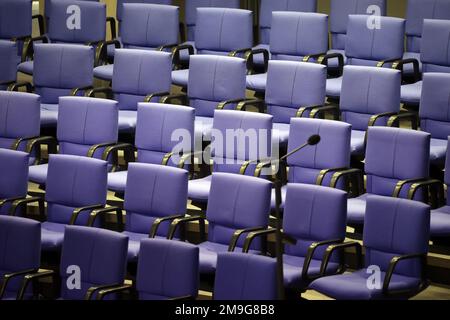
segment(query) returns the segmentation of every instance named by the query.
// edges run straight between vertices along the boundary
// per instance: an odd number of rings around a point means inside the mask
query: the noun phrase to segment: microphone
[[[312,146],[316,145],[320,142],[321,138],[320,135],[314,134],[316,135],[312,135],[308,138],[307,142],[294,149],[279,159],[279,161],[283,160],[294,154],[307,146]]]

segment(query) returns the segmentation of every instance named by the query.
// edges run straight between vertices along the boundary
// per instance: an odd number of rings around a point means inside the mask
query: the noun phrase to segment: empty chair
[[[268,257],[238,253],[221,253],[218,255],[217,268],[215,276],[213,298],[216,300],[274,300],[278,299],[277,275],[277,267],[276,260]]]
[[[64,43],[71,44],[86,45],[95,47],[105,40],[106,34],[106,4],[92,1],[86,1],[50,0],[51,7],[50,14],[47,21],[48,31],[45,35],[41,35],[30,40],[24,50],[24,56],[27,60],[18,65],[18,71],[31,75],[34,73],[34,63],[33,61],[34,45],[41,42],[48,43]],[[80,17],[78,25],[69,28],[70,16],[74,13],[68,10],[71,5],[78,5]]]
[[[116,12],[116,17],[119,23],[119,26],[122,21],[124,12],[124,4],[132,3],[149,4],[150,4],[171,5],[173,1],[171,0],[119,0],[117,1]]]
[[[271,182],[267,180],[259,178],[229,173],[221,173],[214,173],[211,180],[211,189],[206,216],[195,216],[173,220],[169,234],[169,238],[173,238],[176,231],[179,226],[189,221],[198,221],[202,222],[206,219],[209,223],[207,240],[199,244],[200,252],[200,273],[206,274],[210,274],[215,271],[217,262],[217,254],[229,251],[241,251],[245,240],[244,236],[252,231],[267,229],[269,217],[270,203]],[[263,251],[261,242],[258,241],[251,246],[251,252],[255,253]]]
[[[117,39],[114,46],[108,46],[102,50],[103,54],[108,53],[109,57],[114,56],[118,48],[133,49],[139,49],[153,51],[167,51],[174,47],[178,44],[179,24],[179,8],[175,6],[141,3],[128,3],[123,5],[123,13],[121,23],[121,31],[120,44]],[[95,68],[94,73],[95,77],[105,80],[109,80],[113,79],[113,64],[107,64]],[[103,56],[102,61],[107,61],[107,57]]]
[[[160,239],[143,239],[141,242],[141,251],[138,263],[136,281],[135,287],[138,293],[139,300],[179,300],[196,299],[198,292],[199,274],[198,270],[199,258],[199,250],[196,246],[186,243]],[[110,294],[130,289],[132,285],[125,285],[99,291],[99,298],[107,297]]]
[[[22,284],[24,275],[35,273],[39,268],[40,264],[40,223],[36,221],[28,219],[16,217],[0,216],[0,257],[2,258],[0,264],[0,277],[2,281],[2,287],[0,291],[0,300],[16,299]],[[31,290],[26,292],[25,299],[30,297]]]
[[[71,224],[86,225],[91,211],[104,207],[106,203],[107,162],[98,159],[69,155],[50,155],[48,169],[45,198],[47,205],[47,211],[45,214],[43,203],[44,199],[38,197],[34,197],[16,201],[10,210],[13,215],[20,206],[37,201],[40,205],[40,217],[44,222],[41,224],[42,250],[47,251],[59,251],[63,242],[65,226]]]
[[[121,285],[124,283],[126,271],[126,257],[128,238],[120,233],[102,229],[77,226],[67,226],[64,236],[64,241],[61,256],[61,260],[59,268],[59,275],[61,278],[61,287],[59,299],[66,300],[89,300],[98,298],[99,291],[106,288]],[[28,284],[33,280],[52,276],[56,276],[54,271],[44,270],[43,271],[27,276],[24,284],[23,289],[27,288]],[[79,274],[80,287],[74,287],[70,285],[74,282],[69,278],[75,274]],[[115,298],[111,296],[108,298]]]
[[[46,19],[49,19],[51,12],[52,3],[57,2],[71,2],[78,1],[83,2],[81,1],[94,2],[98,2],[101,0],[44,0],[44,17],[45,15]]]
[[[116,50],[114,67],[111,88],[96,88],[91,90],[87,93],[90,97],[102,93],[118,101],[119,112],[118,127],[120,132],[133,133],[136,127],[138,102],[159,102],[161,96],[169,95],[171,83],[171,70],[172,66],[170,53],[161,52],[153,52],[141,50],[129,49]]]
[[[0,181],[0,215],[8,215],[12,203],[17,200],[27,197],[28,179],[28,154],[20,151],[16,151],[5,149],[0,149],[0,176],[2,177]]]
[[[426,260],[428,249],[430,210],[429,206],[415,201],[376,196],[370,196],[367,201],[367,208],[363,240],[363,245],[366,251],[364,262],[355,272],[325,277],[315,280],[309,288],[336,299],[344,299],[348,300],[361,299],[366,300],[396,298],[408,298],[415,295],[427,287],[427,281],[425,276]],[[361,263],[361,245],[357,242],[345,242],[347,243],[333,245],[328,248],[326,259],[344,248],[355,247]],[[378,270],[382,271],[379,275],[382,284],[370,286],[370,278]],[[322,270],[327,264],[322,265]]]
[[[17,65],[20,61],[20,57],[17,54],[17,44],[11,41],[0,40],[0,90],[7,90],[8,86],[16,82],[17,76]]]
[[[117,146],[109,147],[104,156],[107,156],[114,151],[126,148],[131,149],[137,148],[137,162],[144,163],[148,163],[160,165],[177,166],[184,168],[184,164],[188,162],[186,158],[193,150],[194,140],[194,109],[189,107],[173,105],[150,103],[139,103],[135,139],[135,146],[120,144]],[[127,170],[117,170],[108,174],[108,189],[116,192],[116,194],[124,194],[127,179]],[[171,136],[177,132],[181,133],[179,137],[186,137],[188,141],[179,141],[177,137]],[[180,143],[183,143],[179,149],[180,155],[175,152],[175,147]]]
[[[234,51],[245,49],[244,52],[253,46],[252,12],[247,10],[224,8],[197,8],[197,21],[195,31],[195,47],[197,55],[214,55],[225,56],[230,54],[237,55]],[[189,69],[181,69],[172,72],[172,80],[173,84],[184,87],[188,86],[189,76]],[[176,60],[181,58],[187,49],[190,55],[194,52],[194,48],[189,45],[184,45],[174,50],[174,57],[177,70],[183,67]],[[189,61],[192,62],[192,56],[189,56]]]
[[[319,55],[327,52],[328,46],[328,16],[324,14],[299,12],[273,12],[272,25],[270,31],[270,51],[272,60],[278,60],[303,61],[309,60],[309,55]],[[264,92],[266,88],[267,73],[262,73],[258,74],[252,74],[247,76],[247,88],[257,92]],[[259,54],[254,54],[254,58],[257,62],[261,55]],[[263,63],[267,64],[267,60]]]
[[[425,19],[423,25],[423,30],[422,34],[420,59],[422,63],[422,69],[423,73],[433,72],[446,73],[450,73],[450,61],[448,58],[448,41],[450,34],[450,20],[437,20]],[[401,98],[402,102],[409,106],[418,106],[420,102],[423,81],[416,81],[415,83],[407,84],[403,84],[401,91]]]

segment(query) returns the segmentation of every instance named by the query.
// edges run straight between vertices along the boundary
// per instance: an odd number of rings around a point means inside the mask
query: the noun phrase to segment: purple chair
[[[252,12],[247,10],[224,8],[197,8],[197,21],[195,31],[195,47],[197,55],[209,55],[224,56],[228,55],[237,56],[246,51],[253,46]],[[188,50],[190,55],[194,54],[194,49],[191,45],[185,44],[177,48],[173,51],[175,68],[180,70],[172,71],[172,83],[179,86],[184,87],[188,86],[189,78],[189,69],[180,69],[184,67],[179,60],[183,59],[189,61],[189,66],[192,61],[192,56],[187,57],[182,55]]]
[[[218,253],[240,251],[244,244],[244,235],[252,231],[266,230],[269,220],[271,182],[264,179],[248,176],[221,172],[212,174],[211,188],[206,216],[195,216],[177,219],[172,222],[168,237],[169,239],[173,238],[179,226],[191,221],[199,221],[204,223],[205,219],[209,222],[207,241],[198,244],[200,251],[200,273],[205,274],[215,273]],[[250,253],[258,253],[265,250],[263,244],[259,241],[251,246]]]
[[[113,40],[107,48],[100,49],[103,53],[102,61],[106,61],[109,59],[103,55],[107,53],[110,58],[115,56],[116,50],[120,48],[131,49],[138,49],[150,51],[168,51],[177,46],[178,42],[179,24],[179,8],[175,6],[153,4],[141,3],[127,3],[123,5],[123,13],[121,23],[121,36],[120,40]],[[107,64],[94,68],[94,77],[104,80],[113,80],[114,67],[113,64]]]
[[[101,0],[44,0],[44,16],[48,19],[51,15],[51,11],[52,3],[57,2],[71,2],[76,1],[85,2],[83,1],[92,2],[98,2]]]
[[[140,241],[145,238],[166,237],[172,220],[183,218],[186,212],[187,196],[188,172],[182,169],[159,165],[139,163],[132,163],[129,167],[126,183],[124,205],[123,207],[127,214],[124,234],[129,237],[128,256],[128,261],[136,261],[140,251]],[[109,208],[97,210],[91,213],[91,218],[88,225],[93,225],[97,216],[109,212],[114,212],[119,215],[117,220],[121,221],[121,209],[117,207],[107,207]]]
[[[77,226],[67,226],[64,235],[59,271],[59,275],[61,279],[61,291],[59,299],[64,300],[91,300],[100,298],[99,293],[100,291],[111,287],[115,287],[124,283],[126,272],[126,256],[128,240],[126,236],[116,232],[102,229]],[[56,277],[55,271],[49,270],[40,272],[27,276],[22,289],[23,291],[31,281],[41,278]],[[80,289],[67,286],[72,280],[68,278],[73,275],[75,271],[74,266],[79,267],[80,283]],[[110,296],[111,300],[116,296]]]
[[[270,31],[271,36],[270,45],[271,60],[308,61],[311,55],[318,55],[326,53],[328,48],[328,16],[324,14],[299,12],[273,12],[272,25]],[[267,73],[260,73],[258,74],[251,74],[247,76],[246,84],[248,89],[261,93],[265,91],[267,79]],[[253,55],[256,63],[259,63],[261,55],[257,54],[253,51]],[[267,55],[263,64],[267,65]]]
[[[87,95],[92,97],[100,93],[105,94],[109,98],[113,98],[118,101],[119,112],[118,127],[120,132],[133,133],[136,127],[138,103],[143,102],[159,102],[160,97],[169,95],[171,84],[171,74],[172,64],[170,54],[165,52],[155,52],[131,49],[117,49],[115,56],[115,61],[112,80],[112,87],[100,88],[96,88],[89,91]]]
[[[44,199],[39,197],[33,197],[22,200],[15,201],[11,209],[11,214],[14,214],[17,209],[26,204],[38,201],[40,210],[40,218],[43,222],[41,228],[42,243],[41,247],[43,251],[59,251],[63,242],[65,225],[86,225],[91,211],[95,209],[103,208],[106,204],[107,162],[98,159],[69,155],[50,155],[47,178],[45,200],[47,203],[47,213],[44,212]]]
[[[143,239],[141,242],[141,252],[138,263],[136,281],[136,288],[139,300],[181,300],[194,299],[198,296],[199,274],[198,270],[199,258],[199,249],[195,246],[191,244],[161,239]],[[130,289],[132,285],[125,285],[99,291],[99,297],[102,298],[110,294]]]
[[[30,140],[37,138],[40,134],[40,96],[33,94],[21,92],[0,91],[0,112],[2,120],[0,124],[0,148],[10,149],[22,151],[27,151],[27,145]],[[30,166],[36,159],[36,151],[31,149],[29,160]]]
[[[17,65],[20,61],[20,58],[17,54],[17,44],[11,41],[0,40],[0,90],[5,90],[12,84],[16,83],[17,75]]]
[[[214,119],[212,131],[211,156],[213,163],[212,172],[219,172],[252,175],[255,169],[256,164],[251,164],[247,161],[257,160],[260,161],[271,157],[272,127],[272,115],[232,110],[217,110],[214,114]],[[204,208],[209,199],[212,180],[212,174],[205,177],[191,180],[189,182],[188,196],[193,202]],[[238,137],[228,134],[231,132],[238,132]]]
[[[102,159],[103,153],[106,147],[116,145],[118,137],[117,122],[118,117],[117,104],[115,101],[82,97],[60,97],[57,133],[57,138],[59,146],[59,154],[80,156],[92,158]],[[29,180],[42,186],[46,184],[47,178],[48,164],[43,163],[42,159],[38,158],[35,162],[36,165],[30,166],[29,173]],[[52,146],[49,152],[56,153],[56,140],[51,137],[41,137],[30,141],[29,147],[35,149],[40,150],[41,144],[46,144]]]
[[[174,2],[171,0],[119,0],[117,1],[116,12],[116,17],[119,22],[119,26],[123,19],[124,13],[124,5],[129,3],[146,4],[170,5]]]
[[[423,30],[422,34],[420,59],[422,63],[422,69],[423,73],[433,72],[446,73],[450,73],[450,61],[448,58],[448,39],[450,35],[450,20],[437,20],[425,19],[423,25]],[[403,85],[401,89],[401,101],[409,106],[418,106],[420,102],[423,81],[417,81],[414,83]],[[420,80],[417,77],[416,80]]]
[[[427,286],[426,273],[426,259],[428,250],[430,211],[429,206],[416,201],[377,196],[370,196],[367,201],[366,217],[363,238],[363,245],[366,251],[363,268],[362,263],[361,246],[357,241],[333,245],[328,248],[321,270],[326,270],[330,256],[345,248],[355,247],[360,265],[358,270],[354,272],[324,277],[314,281],[309,288],[336,299],[355,300],[365,300],[397,298],[409,298],[424,290]],[[368,285],[369,277],[374,274],[373,270],[381,270],[380,276],[383,282],[382,286],[372,288]]]
[[[0,300],[11,300],[16,298],[21,286],[24,277],[28,274],[34,273],[39,269],[40,263],[40,223],[36,221],[24,218],[4,216],[0,216],[0,256],[2,257],[0,264],[0,278],[2,281],[2,286],[0,289]],[[30,289],[23,298],[30,298]]]
[[[0,183],[0,215],[8,215],[12,203],[17,200],[27,197],[28,181],[28,154],[20,151],[16,151],[5,149],[0,149],[0,174],[1,178]]]
[[[32,76],[34,72],[34,65],[33,58],[34,48],[36,43],[47,43],[74,44],[91,46],[95,47],[105,40],[106,34],[106,4],[93,1],[87,1],[51,0],[47,3],[51,4],[51,10],[47,20],[48,32],[44,35],[33,38],[29,41],[24,49],[24,60],[27,60],[18,65],[18,71]],[[67,13],[67,10],[70,5],[77,5],[80,9],[80,24],[79,28],[69,29],[67,25],[70,14]]]
[[[365,224],[365,219],[366,203],[369,196],[373,194],[382,196],[386,196],[406,198],[410,196],[409,191],[412,185],[427,180],[429,176],[429,160],[430,134],[413,130],[383,127],[369,127],[367,134],[367,141],[365,163],[365,172],[367,176],[367,183],[366,192],[354,198],[348,199],[348,206],[347,219],[348,223],[359,225]],[[331,185],[336,183],[340,178],[348,175],[344,172],[333,174]],[[423,200],[418,193],[413,200]],[[347,171],[352,174],[357,174],[357,169]]]
[[[215,276],[214,290],[213,295],[214,300],[278,300],[277,277],[277,267],[275,259],[267,257],[240,253],[219,253],[217,261],[217,268]]]
[[[346,65],[372,66],[373,67],[389,66],[391,62],[401,60],[403,54],[404,42],[404,33],[405,19],[390,17],[379,17],[380,21],[380,28],[375,28],[371,29],[367,27],[368,15],[350,15],[347,30],[345,52],[347,59]],[[327,80],[327,96],[334,98],[340,97],[342,82],[342,76],[335,78],[331,78]],[[344,62],[342,54],[337,53],[332,53],[319,58],[323,63],[327,64],[329,60],[339,57],[340,61],[338,65],[339,70],[342,70]]]
[[[194,119],[194,109],[189,107],[151,103],[139,103],[135,139],[135,146],[123,144],[107,148],[104,157],[117,150],[130,150],[134,153],[135,147],[137,150],[137,161],[141,163],[148,163],[158,165],[166,165],[174,167],[186,168],[186,157],[193,151]],[[127,179],[127,170],[108,173],[108,189],[116,192],[117,195],[122,196],[125,190]],[[173,140],[172,136],[177,130],[181,133],[189,135],[188,141],[183,141]],[[183,144],[180,151],[181,155],[174,153],[174,149],[179,142]]]

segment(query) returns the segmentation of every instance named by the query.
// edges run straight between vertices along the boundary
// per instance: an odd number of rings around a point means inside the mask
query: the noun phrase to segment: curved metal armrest
[[[105,41],[100,42],[96,49],[95,57],[95,61],[96,65],[99,65],[104,64],[108,61],[107,48],[108,46],[113,45],[117,49],[121,48],[121,44],[119,40],[118,40],[114,38],[113,39]]]
[[[71,91],[70,95],[73,96],[77,96],[79,92],[83,91],[86,92],[94,88],[91,86],[88,86],[84,87],[75,88]]]
[[[240,54],[244,54],[244,55],[248,52],[252,51],[252,48],[242,48],[240,49],[239,49],[229,52],[228,56],[235,57]]]
[[[114,17],[110,16],[108,17],[106,17],[106,23],[110,25],[111,38],[114,39],[116,39],[117,35],[116,20]]]
[[[310,118],[316,118],[316,116],[322,116],[324,119],[325,113],[325,112],[330,111],[332,112],[334,121],[335,120],[339,120],[340,114],[339,108],[338,106],[328,105],[327,106],[323,106],[317,107],[312,109],[310,113]]]
[[[31,93],[33,92],[33,86],[31,83],[27,82],[18,82],[10,84],[7,88],[7,91],[19,91],[20,88],[25,88],[26,92]]]
[[[180,53],[181,51],[186,50],[188,51],[188,55],[190,56],[194,54],[194,48],[192,45],[188,44],[182,44],[173,48],[172,51],[174,69],[176,70],[180,68],[181,66],[181,58]]]
[[[102,156],[102,160],[107,160],[112,152],[116,152],[120,150],[124,152],[124,159],[126,163],[126,168],[128,165],[128,163],[136,161],[135,160],[135,154],[136,148],[132,144],[126,143],[117,143],[119,144],[114,144],[106,147],[103,152]],[[118,166],[118,163],[116,162],[112,170],[114,172]],[[116,159],[117,161],[117,156]]]
[[[417,59],[411,58],[407,58],[409,59],[403,59],[393,62],[392,67],[394,69],[400,69],[402,72],[403,74],[403,69],[404,65],[411,64],[412,64],[413,68],[414,80],[414,82],[420,81],[421,79],[420,69],[419,62]]]
[[[32,20],[36,19],[38,21],[39,33],[41,36],[45,34],[44,17],[44,16],[40,14],[35,14],[37,15],[32,15]]]
[[[334,168],[324,169],[320,171],[316,179],[316,185],[322,185],[324,179],[327,174],[333,172],[338,172],[348,170],[348,168],[344,167],[340,168]]]
[[[300,107],[297,112],[296,115],[296,117],[303,117],[303,116],[306,111],[310,111],[315,109],[318,108],[324,107],[324,105],[311,105],[313,106],[308,106]]]
[[[375,126],[378,119],[385,117],[390,117],[398,115],[398,113],[396,112],[384,112],[386,113],[381,113],[373,115],[370,118],[368,124],[369,127],[374,126]]]
[[[39,136],[34,136],[32,137],[24,137],[18,138],[16,139],[11,147],[12,150],[18,150],[20,144],[26,141],[31,141],[31,140],[39,138]]]
[[[393,192],[392,197],[398,198],[402,189],[405,185],[410,184],[426,181],[428,179],[426,178],[413,178],[415,179],[410,179],[402,180],[398,181],[395,187]]]
[[[102,148],[111,146],[115,146],[116,144],[116,142],[109,142],[105,143],[102,143],[94,145],[91,146],[88,151],[87,156],[87,157],[91,158],[94,157],[95,152],[99,149]]]
[[[52,270],[43,270],[32,274],[29,274],[25,275],[23,280],[22,285],[17,295],[17,300],[22,300],[30,282],[40,278],[55,277],[56,273]]]
[[[54,137],[48,136],[44,136],[34,139],[30,140],[27,145],[26,152],[31,153],[35,149],[36,159],[34,164],[40,164],[43,160],[41,156],[41,146],[43,145],[47,145],[48,150],[48,154],[56,154],[57,152],[57,147],[58,143],[56,139]]]
[[[416,113],[410,112],[402,112],[390,117],[388,120],[387,126],[390,127],[394,127],[396,123],[399,127],[399,120],[402,119],[410,120],[411,124],[411,129],[417,130],[418,126],[418,116]]]
[[[96,209],[104,208],[104,205],[100,204],[95,204],[97,205],[92,205],[78,208],[74,209],[71,216],[69,223],[69,225],[73,225],[75,224],[78,217],[82,212],[95,210]]]
[[[250,249],[251,245],[253,241],[256,237],[265,236],[276,233],[276,229],[274,228],[270,228],[272,229],[266,229],[259,231],[253,231],[248,234],[245,240],[242,252],[247,253]],[[289,244],[294,245],[296,244],[297,240],[286,234],[282,231],[281,232],[281,236],[282,234],[283,241]]]
[[[444,187],[441,181],[436,179],[428,179],[430,180],[421,181],[413,183],[410,187],[408,194],[408,199],[413,200],[417,191],[422,188],[426,187],[431,188],[430,192],[432,197],[431,198],[430,204],[432,208],[436,208],[440,207],[445,203],[444,194]]]
[[[101,206],[99,209],[96,209],[90,212],[90,215],[88,220],[87,225],[88,226],[92,227],[93,226],[98,215],[107,213],[111,213],[113,212],[115,213],[117,217],[117,221],[119,229],[121,232],[123,229],[124,223],[123,218],[122,209],[116,206],[108,207]]]
[[[237,104],[236,109],[237,110],[242,111],[246,111],[247,107],[249,106],[253,106],[257,107],[259,113],[265,113],[266,105],[264,100],[256,99],[245,99],[247,100],[243,100]]]
[[[23,62],[29,59],[31,60],[33,58],[34,52],[34,42],[42,41],[44,43],[49,43],[49,39],[46,35],[42,34],[41,36],[35,37],[30,38],[25,41],[24,46],[22,53],[21,61]]]
[[[312,59],[317,59],[323,56],[327,55],[327,53],[325,52],[323,53],[313,54],[304,56],[302,60],[302,62],[308,62]]]
[[[186,163],[186,160],[191,159],[191,163],[189,164],[193,165],[194,163],[194,157],[197,156],[203,156],[203,152],[201,151],[197,151],[195,152],[187,152],[180,156],[180,159],[178,164],[178,168],[184,168]]]
[[[244,101],[246,101],[246,99],[231,99],[229,100],[223,101],[218,104],[216,108],[218,110],[224,110],[227,105],[234,104],[238,105],[240,103]]]
[[[309,276],[308,273],[309,267],[314,256],[314,254],[317,249],[318,248],[322,246],[334,244],[339,244],[343,242],[345,240],[341,239],[331,239],[333,240],[328,240],[317,242],[312,243],[309,247],[306,255],[302,269],[302,279],[308,282],[309,282],[318,278],[322,275],[320,274],[316,276]]]
[[[164,222],[168,221],[172,221],[176,219],[181,219],[185,217],[184,215],[171,215],[173,216],[168,216],[155,219],[151,227],[150,233],[149,234],[149,238],[155,238],[157,234],[158,229],[161,223]]]
[[[15,201],[19,200],[26,199],[26,197],[11,197],[13,198],[8,198],[0,199],[0,208],[4,205],[8,203],[13,203]]]
[[[152,99],[156,97],[163,97],[170,96],[170,92],[159,92],[155,93],[149,94],[145,97],[144,102],[151,102]]]
[[[105,94],[106,98],[108,99],[112,99],[114,94],[111,87],[96,87],[98,88],[93,88],[85,92],[85,96],[90,97],[95,97],[97,93],[98,94],[100,93]]]
[[[264,55],[263,56],[263,63],[264,67],[263,72],[267,72],[268,68],[269,54],[268,50],[267,50],[263,48],[243,48],[245,49],[240,49],[233,51],[229,53],[229,56],[235,57],[238,55],[243,54],[243,57],[246,61],[247,72],[250,74],[253,74],[255,70],[254,60],[254,56],[260,54]]]
[[[38,197],[28,197],[30,198],[25,198],[17,200],[14,201],[11,206],[9,213],[10,215],[15,216],[18,208],[22,206],[37,202],[39,206],[40,215],[42,220],[45,220],[45,202],[44,198]]]
[[[119,284],[115,283],[117,284],[110,284],[97,286],[91,287],[87,290],[85,297],[85,300],[91,300],[91,299],[95,293],[95,292],[103,290],[105,290],[118,287],[123,285],[124,284]]]
[[[360,169],[356,169],[352,168],[353,169],[349,169],[337,172],[333,175],[329,186],[335,189],[340,178],[347,177],[351,179],[352,185],[351,191],[353,198],[362,194],[364,190],[364,180],[363,173]]]
[[[384,67],[384,65],[390,63],[394,63],[400,60],[398,59],[388,59],[386,60],[378,61],[376,65],[376,67]]]
[[[328,61],[331,59],[337,58],[338,60],[338,68],[339,72],[338,74],[339,76],[342,75],[344,66],[344,56],[340,53],[328,53],[326,54],[321,56],[317,58],[317,63],[326,65],[328,68]]]
[[[229,245],[228,250],[229,252],[233,252],[235,249],[237,245],[237,243],[239,239],[243,234],[252,232],[266,230],[266,227],[254,227],[250,228],[242,229],[237,230],[234,232]]]
[[[427,284],[426,274],[427,254],[423,253],[416,254],[411,254],[400,256],[393,257],[391,260],[383,282],[383,286],[382,291],[384,295],[388,295],[403,294],[411,290],[403,291],[405,290],[399,291],[389,291],[389,285],[393,274],[398,263],[401,261],[409,259],[420,259],[422,271],[421,277],[421,281],[418,288],[419,291],[423,290]]]
[[[102,289],[98,292],[96,300],[103,300],[105,296],[112,294],[121,292],[128,291],[133,288],[133,285],[129,284],[124,284],[122,285],[112,286],[108,288]]]
[[[176,219],[173,220],[170,226],[169,232],[167,238],[167,239],[172,240],[176,232],[178,227],[182,224],[193,221],[197,221],[201,222],[202,220],[204,221],[206,220],[205,217],[201,216],[193,216],[189,217]]]
[[[175,43],[173,44],[162,45],[157,48],[156,51],[167,51],[167,50],[171,52],[173,52],[171,51],[179,45],[176,43]]]
[[[0,285],[0,300],[2,299],[7,286],[10,280],[13,278],[21,276],[24,276],[28,274],[32,274],[37,272],[39,270],[37,269],[26,269],[28,270],[23,270],[11,273],[4,274],[3,276],[3,280]]]
[[[182,105],[188,105],[188,98],[186,94],[182,93],[180,94],[178,94],[168,95],[161,98],[160,103],[167,104],[173,104],[173,101],[180,101]]]
[[[357,269],[358,269],[362,268],[363,264],[362,253],[362,247],[360,243],[355,241],[350,241],[352,242],[347,242],[335,244],[330,245],[325,251],[321,266],[320,272],[320,276],[322,276],[326,275],[326,271],[328,267],[329,262],[333,253],[337,250],[341,250],[346,248],[355,247],[356,251],[357,261]],[[339,272],[340,272],[344,270],[339,270]]]
[[[162,160],[161,165],[166,166],[173,155],[173,152],[168,152],[170,153],[166,153],[163,158]]]

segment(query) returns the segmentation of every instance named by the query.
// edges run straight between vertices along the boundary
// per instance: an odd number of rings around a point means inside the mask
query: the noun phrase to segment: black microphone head
[[[313,135],[309,137],[307,143],[312,146],[317,144],[319,143],[321,139],[320,135]]]

